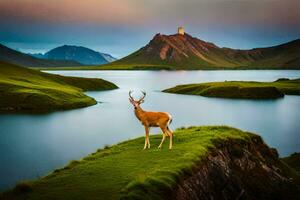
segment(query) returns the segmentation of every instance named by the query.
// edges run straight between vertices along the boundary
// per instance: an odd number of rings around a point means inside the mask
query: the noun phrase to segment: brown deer
[[[143,95],[139,100],[134,100],[134,99],[131,95],[132,91],[129,91],[129,99],[130,103],[134,106],[134,112],[137,118],[142,124],[145,128],[145,134],[146,134],[145,138],[145,142],[144,149],[149,148],[150,148],[149,134],[150,128],[151,127],[160,127],[163,133],[163,137],[160,144],[158,147],[160,149],[166,137],[170,137],[169,149],[172,149],[172,144],[173,134],[171,130],[170,130],[168,126],[171,122],[172,118],[170,114],[165,112],[152,112],[144,111],[140,106],[140,104],[144,102],[144,97],[145,99],[146,93],[142,91]]]

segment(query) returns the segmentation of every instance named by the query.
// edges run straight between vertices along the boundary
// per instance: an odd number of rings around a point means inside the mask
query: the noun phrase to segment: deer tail
[[[168,124],[169,126],[172,122],[172,120],[173,120],[171,115],[169,114],[168,113],[169,119]]]
[[[169,119],[169,120],[167,124],[167,129],[170,134],[173,134],[173,132],[169,127],[169,126],[172,122],[172,116],[169,114],[168,113]]]

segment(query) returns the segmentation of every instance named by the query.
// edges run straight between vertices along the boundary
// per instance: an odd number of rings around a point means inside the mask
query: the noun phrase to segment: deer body
[[[170,137],[170,140],[169,149],[172,149],[172,144],[173,134],[171,130],[170,130],[168,126],[171,122],[172,118],[170,114],[165,112],[152,112],[144,111],[140,106],[140,104],[144,102],[144,100],[146,93],[143,93],[144,95],[141,99],[137,101],[132,98],[131,96],[131,92],[129,92],[129,99],[135,110],[134,111],[135,115],[145,128],[145,135],[146,133],[144,149],[149,148],[150,148],[149,134],[150,128],[151,127],[160,127],[163,133],[163,137],[161,142],[158,148],[162,148],[161,147],[166,137]]]
[[[141,109],[135,109],[135,114],[138,119],[144,126],[155,127],[159,127],[167,123],[171,120],[172,120],[171,116],[167,113],[163,112],[149,112],[145,111],[140,108]]]

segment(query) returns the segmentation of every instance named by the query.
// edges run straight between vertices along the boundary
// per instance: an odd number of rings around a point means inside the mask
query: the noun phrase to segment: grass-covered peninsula
[[[168,145],[165,144],[161,150],[157,149],[162,137],[161,135],[150,135],[150,141],[152,148],[148,150],[142,150],[144,143],[143,137],[128,141],[102,149],[86,157],[79,161],[73,161],[65,167],[57,170],[45,177],[37,181],[26,184],[33,190],[25,194],[30,199],[54,199],[58,200],[79,199],[118,199],[123,196],[132,195],[140,195],[139,192],[145,186],[150,193],[142,195],[159,195],[155,192],[166,190],[174,185],[182,174],[189,171],[196,161],[204,157],[209,153],[210,149],[217,148],[215,143],[232,139],[237,140],[248,140],[252,135],[239,130],[223,126],[212,126],[210,127],[192,127],[188,129],[179,129],[175,131],[174,147],[172,151],[168,150]],[[21,195],[15,197],[25,197]],[[15,194],[12,191],[11,195]]]
[[[194,84],[179,85],[168,89],[163,90],[163,92],[180,94],[195,95],[199,95],[207,97],[231,98],[244,99],[274,99],[283,97],[285,95],[300,95],[300,79],[288,80],[290,79],[278,79],[277,81],[271,82],[265,82],[243,81],[233,81],[217,82],[213,82]]]
[[[176,186],[185,181],[190,181],[184,178],[196,174],[197,165],[207,167],[207,170],[212,170],[212,173],[207,173],[200,178],[207,184],[206,178],[210,178],[212,183],[220,181],[218,173],[224,173],[226,166],[220,165],[220,169],[210,168],[211,164],[207,164],[211,158],[215,159],[214,164],[221,160],[221,163],[231,162],[231,159],[241,159],[239,166],[249,168],[256,166],[252,171],[248,171],[236,169],[232,171],[239,171],[244,174],[249,183],[247,176],[256,177],[252,174],[261,173],[259,176],[264,182],[274,169],[268,169],[268,173],[264,172],[264,168],[272,166],[281,167],[275,153],[265,145],[259,136],[233,128],[225,126],[203,126],[199,127],[180,128],[175,131],[174,148],[170,151],[165,144],[161,150],[156,148],[160,142],[162,135],[151,135],[150,140],[152,148],[147,150],[142,150],[144,139],[143,137],[123,142],[119,144],[104,148],[78,161],[71,161],[68,165],[63,168],[54,170],[52,173],[36,181],[19,183],[15,188],[0,194],[3,199],[54,199],[58,200],[91,199],[172,199],[172,197],[167,195],[176,193]],[[274,192],[277,189],[265,182],[266,186]],[[270,184],[276,183],[277,178],[271,180]],[[260,158],[266,159],[261,161],[265,166],[260,166]],[[207,188],[206,193],[215,193]],[[244,164],[243,160],[248,160]],[[201,173],[206,171],[201,169]],[[227,178],[231,179],[231,175]]]
[[[0,62],[0,112],[44,112],[48,111],[69,109],[88,106],[96,104],[96,101],[92,98],[87,96],[82,92],[89,90],[108,90],[117,88],[117,86],[105,80],[93,78],[86,78],[68,77],[45,73],[39,71],[21,67],[3,62]]]

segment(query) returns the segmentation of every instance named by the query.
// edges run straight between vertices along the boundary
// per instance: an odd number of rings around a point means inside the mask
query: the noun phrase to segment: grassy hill
[[[294,169],[300,174],[300,153],[294,153],[290,155],[290,156],[282,158],[282,160]]]
[[[9,48],[1,44],[0,45],[0,61],[1,61],[21,66],[30,67],[40,67],[38,68],[47,67],[52,67],[71,66],[78,66],[82,65],[81,63],[73,61],[63,60],[58,60],[42,59],[36,58],[27,54],[25,54]]]
[[[280,98],[284,96],[284,94],[291,95],[300,95],[300,79],[291,80],[287,79],[278,79],[277,81],[271,82],[264,82],[242,81],[236,81],[214,82],[194,84],[179,85],[172,88],[166,89],[162,92],[172,93],[193,95],[197,95],[209,97],[231,98],[252,99],[273,99]]]
[[[300,69],[300,39],[289,42],[284,44],[271,47],[250,49],[251,50],[242,50],[226,48],[221,48],[213,44],[188,35],[189,34],[181,35],[177,34],[173,35],[167,35],[157,34],[148,44],[135,52],[121,59],[103,66],[99,66],[99,68],[110,69],[124,68],[131,69],[147,69],[148,65],[152,70],[154,65],[156,69],[168,69],[173,70],[182,69],[186,70],[205,69]]]
[[[198,171],[196,166],[209,167],[205,170],[219,170],[210,167],[209,156],[219,160],[219,155],[223,155],[220,159],[224,166],[233,159],[241,160],[240,166],[250,163],[249,166],[258,165],[249,172],[251,176],[262,169],[259,179],[256,176],[256,181],[263,181],[260,189],[264,189],[264,184],[266,184],[267,188],[276,194],[276,187],[270,187],[269,182],[267,181],[269,175],[273,173],[273,169],[269,169],[268,172],[264,172],[264,168],[271,166],[276,166],[281,168],[280,176],[288,169],[282,169],[281,164],[277,159],[276,154],[265,145],[259,136],[236,129],[224,126],[206,126],[200,127],[179,128],[175,132],[175,144],[173,149],[169,151],[166,144],[161,150],[156,149],[162,137],[161,135],[151,135],[151,140],[152,148],[148,150],[142,150],[144,139],[143,137],[131,140],[102,149],[78,161],[72,161],[64,168],[58,169],[46,176],[36,181],[20,183],[13,189],[2,194],[2,199],[54,199],[58,200],[95,199],[172,199],[172,194],[176,195],[176,186],[186,180],[185,177],[191,176]],[[206,178],[213,178],[209,181],[212,183],[220,181],[221,175],[208,173],[200,178],[208,185]],[[246,158],[247,162],[243,163],[244,156],[249,156],[249,148],[251,153],[251,158]],[[273,177],[270,182],[270,184],[277,183],[278,179]],[[206,193],[211,194],[210,188],[206,188]],[[245,170],[240,170],[248,176]],[[233,171],[239,171],[236,167]],[[252,190],[258,189],[252,186]],[[250,177],[247,181],[252,182]],[[232,156],[232,158],[227,158],[227,156]],[[281,187],[285,187],[285,182]],[[219,162],[215,159],[214,163]],[[267,193],[270,191],[263,191]],[[254,154],[255,151],[258,155]]]
[[[89,90],[108,90],[117,88],[117,86],[107,81],[100,79],[69,77],[44,73],[39,71],[21,67],[3,62],[0,62],[0,111],[7,112],[15,112],[22,111],[27,112],[36,111],[40,112],[44,111],[59,110],[83,107],[96,104],[96,101],[92,98],[87,96],[82,92]]]

